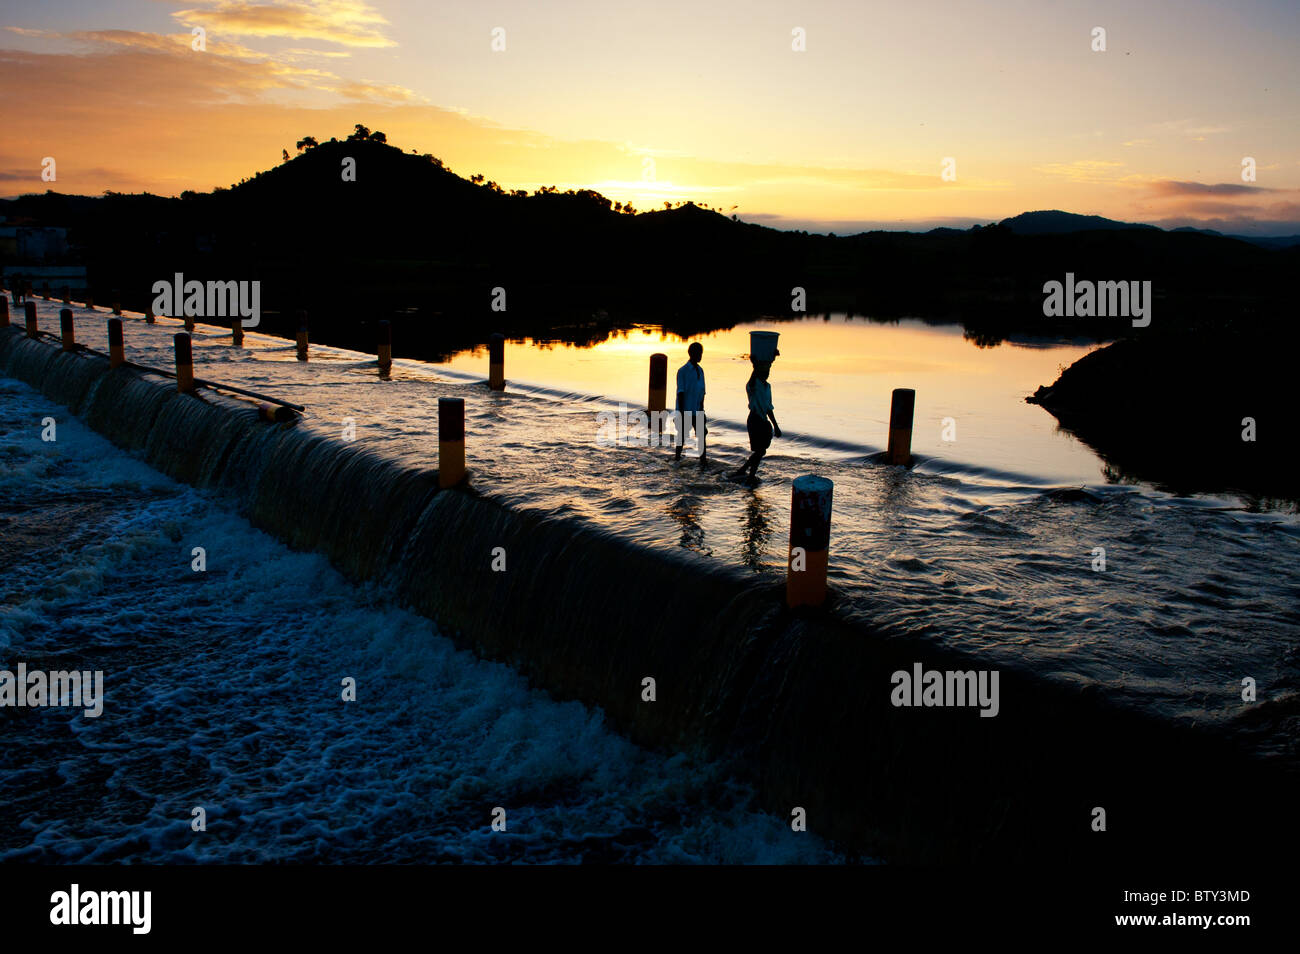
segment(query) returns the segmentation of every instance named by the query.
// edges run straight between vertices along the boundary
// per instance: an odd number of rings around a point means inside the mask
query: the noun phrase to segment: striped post
[[[459,398],[439,398],[439,488],[448,488],[460,483],[465,478],[465,437],[464,400]]]
[[[177,389],[180,393],[193,393],[195,389],[193,370],[192,349],[192,343],[189,333],[181,332],[174,335]]]
[[[70,308],[60,309],[61,338],[64,351],[76,351],[74,315]]]
[[[899,388],[892,391],[891,410],[886,459],[889,464],[908,466],[911,462],[910,444],[912,436],[915,398],[915,389]]]
[[[117,367],[125,363],[123,328],[122,319],[118,317],[110,317],[108,321],[108,338],[111,367]]]
[[[300,310],[297,312],[298,322],[298,328],[296,337],[297,357],[299,361],[308,361],[309,340],[308,333],[308,319],[306,310]]]
[[[505,386],[504,371],[504,349],[505,339],[503,334],[495,333],[490,336],[489,345],[489,387],[493,390],[503,390]]]
[[[812,475],[797,477],[793,482],[787,584],[787,604],[790,608],[801,606],[821,606],[825,601],[827,589],[828,552],[833,490],[833,483],[828,479]]]
[[[37,315],[35,302],[31,301],[24,302],[26,330],[28,337],[33,339],[37,338],[39,333]]]
[[[392,364],[391,325],[388,320],[380,320],[378,326],[377,360],[380,373],[390,372]]]

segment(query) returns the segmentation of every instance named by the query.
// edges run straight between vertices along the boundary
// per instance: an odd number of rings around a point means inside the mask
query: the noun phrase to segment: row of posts
[[[804,475],[793,481],[787,576],[787,603],[790,607],[823,605],[826,597],[833,482],[820,476]],[[463,398],[439,398],[439,486],[445,488],[455,486],[465,478],[465,419]],[[909,466],[915,402],[915,390],[902,388],[893,390],[885,461],[895,465]],[[185,394],[195,391],[191,335],[183,332],[174,335],[177,389]],[[665,411],[667,403],[667,354],[658,353],[650,355],[648,411]],[[489,342],[489,388],[504,390],[504,335],[494,333]],[[115,367],[125,362],[122,323],[117,305],[108,323],[110,362]],[[391,327],[389,321],[380,321],[377,353],[380,372],[390,371],[392,362]],[[60,311],[63,350],[76,350],[73,314],[68,307]],[[306,312],[298,312],[297,352],[299,360],[307,360],[308,336]],[[29,337],[38,337],[35,301],[25,302],[26,331]],[[0,296],[0,329],[9,326],[8,301]],[[237,319],[234,324],[235,343],[242,342],[242,327]],[[274,409],[265,404],[258,412],[275,420]]]

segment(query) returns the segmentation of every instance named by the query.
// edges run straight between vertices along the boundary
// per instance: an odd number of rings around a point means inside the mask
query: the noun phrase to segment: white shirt
[[[678,400],[677,409],[684,411],[701,411],[705,394],[705,381],[701,366],[689,361],[677,371],[677,391],[680,396]]]
[[[774,410],[770,382],[755,377],[752,381],[748,382],[746,388],[749,398],[749,410],[765,417]]]

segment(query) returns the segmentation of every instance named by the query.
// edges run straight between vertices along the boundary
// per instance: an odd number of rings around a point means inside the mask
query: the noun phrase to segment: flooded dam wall
[[[783,818],[802,808],[809,829],[866,854],[897,862],[1208,862],[1263,845],[1294,844],[1294,827],[1279,832],[1277,819],[1293,819],[1295,754],[1264,759],[1252,751],[1250,732],[1161,721],[1114,705],[1097,686],[1004,667],[998,672],[996,715],[985,717],[978,706],[895,706],[894,672],[989,671],[989,663],[928,637],[881,631],[837,611],[835,593],[822,609],[791,611],[784,604],[784,580],[724,566],[699,556],[640,547],[584,522],[512,509],[490,498],[491,487],[469,486],[438,489],[434,421],[430,425],[430,468],[398,463],[312,428],[308,421],[274,424],[259,419],[255,406],[208,389],[182,395],[173,381],[8,329],[0,329],[0,372],[28,383],[164,474],[222,496],[256,525],[297,548],[322,552],[351,579],[368,581],[435,621],[445,634],[485,657],[508,663],[554,696],[600,707],[614,726],[645,746],[684,749],[724,760],[757,789],[765,807]],[[490,454],[490,435],[479,435],[478,454]],[[646,678],[654,679],[655,701],[644,700]]]

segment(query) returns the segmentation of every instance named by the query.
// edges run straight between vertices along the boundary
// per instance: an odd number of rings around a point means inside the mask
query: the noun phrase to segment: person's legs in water
[[[736,477],[745,476],[747,471],[750,477],[756,477],[757,467],[764,457],[772,439],[772,429],[766,418],[751,410],[747,422],[747,430],[750,438],[751,454],[745,464],[732,475]]]

